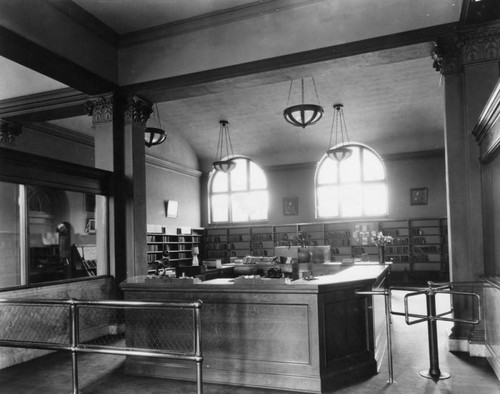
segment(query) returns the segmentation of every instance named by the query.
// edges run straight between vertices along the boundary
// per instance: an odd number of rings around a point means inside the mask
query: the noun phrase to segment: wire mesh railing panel
[[[71,326],[69,314],[69,309],[67,305],[13,305],[0,303],[0,340],[44,344],[54,344],[64,346],[71,346]]]
[[[182,354],[194,354],[195,351],[193,337],[194,328],[193,309],[172,309],[164,308],[162,309],[152,309],[144,310],[132,309],[126,311],[126,340],[127,346],[145,349],[159,350]]]
[[[195,350],[193,338],[194,322],[193,309],[185,309],[154,308],[150,309],[104,308],[97,305],[79,306],[79,343],[90,346],[100,346],[116,348],[158,350],[180,354],[194,354]]]
[[[117,347],[121,348],[125,347],[125,329],[124,312],[123,308],[106,308],[95,306],[79,306],[78,310],[79,326],[78,324],[79,334],[79,343],[89,345],[109,347]]]

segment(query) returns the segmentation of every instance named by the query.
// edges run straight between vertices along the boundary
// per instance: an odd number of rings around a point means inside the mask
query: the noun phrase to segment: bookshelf
[[[191,265],[193,257],[192,252],[192,247],[198,247],[201,252],[202,248],[203,234],[203,229],[199,228],[194,229],[190,228],[170,228],[159,226],[148,226],[147,239],[147,264],[159,260],[167,256],[171,262],[176,262],[179,266]]]
[[[230,257],[261,256],[274,256],[274,246],[290,246],[290,240],[300,232],[307,233],[312,241],[318,245],[330,245],[331,261],[340,262],[353,258],[371,261],[378,261],[378,249],[371,241],[371,231],[380,231],[393,237],[393,243],[386,247],[386,259],[393,263],[392,270],[395,282],[402,281],[404,276],[419,280],[449,280],[449,266],[447,235],[447,218],[425,218],[423,219],[399,219],[364,221],[343,221],[315,223],[304,223],[272,225],[259,225],[216,227],[204,229],[205,243],[204,258],[219,258],[229,262]]]

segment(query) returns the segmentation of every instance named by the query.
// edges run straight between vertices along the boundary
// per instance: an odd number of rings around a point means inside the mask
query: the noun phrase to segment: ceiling
[[[432,67],[432,42],[425,42],[374,52],[370,52],[302,66],[290,73],[287,69],[276,71],[271,79],[259,79],[240,87],[231,86],[219,92],[190,95],[158,103],[163,128],[183,138],[192,146],[200,160],[200,169],[207,171],[215,156],[220,119],[229,120],[234,151],[252,158],[264,166],[314,162],[319,160],[328,147],[334,103],[343,103],[350,140],[367,144],[382,154],[434,150],[444,148],[444,109],[443,88],[439,74]],[[121,36],[127,36],[163,25],[196,20],[207,15],[220,15],[233,8],[255,7],[259,3],[300,6],[325,0],[294,0],[289,3],[280,0],[262,1],[234,0],[142,0],[72,0],[77,5]],[[62,84],[8,60],[0,56],[0,100],[63,88]],[[282,115],[287,103],[291,80],[300,74],[305,80],[306,100],[317,102],[312,87],[312,77],[316,83],[319,102],[324,107],[325,115],[317,124],[305,129],[294,127],[285,122]],[[421,28],[459,21],[463,0],[446,0],[438,2],[427,0],[418,1],[418,13],[414,1],[405,0],[407,4],[412,4],[412,23]],[[387,0],[382,3],[370,1],[373,20],[379,21],[391,10],[391,21],[401,29],[401,21],[408,17],[399,0]],[[51,123],[78,132],[93,133],[87,116],[60,119],[52,119]],[[345,14],[353,14],[366,5],[366,0],[348,0],[342,6]],[[294,80],[290,105],[299,102],[299,80]],[[359,31],[369,28],[371,21],[367,20],[364,26],[348,27]]]

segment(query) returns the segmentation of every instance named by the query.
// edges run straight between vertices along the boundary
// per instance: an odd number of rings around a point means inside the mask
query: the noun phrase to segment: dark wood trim
[[[489,161],[493,157],[500,147],[500,126],[498,122],[500,115],[500,82],[498,82],[495,87],[480,115],[476,124],[473,129],[472,134],[475,138],[480,148],[480,161],[484,163]]]
[[[0,148],[0,181],[52,187],[67,190],[107,195],[112,193],[112,187],[113,173],[107,171],[66,162],[59,160],[47,158],[6,148]]]
[[[95,95],[116,90],[117,85],[91,72],[79,65],[54,53],[43,47],[3,27],[0,27],[0,55],[69,86],[81,92],[91,95]]]
[[[87,95],[71,88],[66,88],[57,90],[8,99],[0,101],[0,118],[13,120],[21,122],[41,122],[53,119],[58,119],[79,116],[85,114],[85,105],[90,96]]]
[[[460,20],[459,20],[461,25],[471,25],[487,23],[500,18],[500,3],[496,0],[484,0],[480,1],[464,0],[461,11]]]
[[[228,89],[228,83],[235,86],[246,81],[274,71],[329,61],[336,59],[372,52],[402,47],[436,40],[440,36],[450,34],[456,30],[457,23],[450,23],[401,33],[384,36],[343,44],[255,61],[172,77],[123,86],[121,89],[123,93],[128,96],[135,94],[146,98],[152,102],[160,102],[218,92]],[[279,76],[283,81],[283,75]]]

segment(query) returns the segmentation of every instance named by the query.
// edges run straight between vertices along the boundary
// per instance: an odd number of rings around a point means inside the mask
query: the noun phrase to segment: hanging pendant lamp
[[[312,104],[304,104],[304,80],[301,78],[301,95],[302,99],[301,104],[290,106],[288,106],[292,89],[293,81],[291,81],[287,103],[287,108],[284,110],[283,115],[286,121],[292,125],[304,128],[310,125],[317,123],[323,115],[323,109],[320,105]],[[319,100],[315,83],[314,78],[312,79],[314,90],[319,104]]]
[[[349,140],[344,116],[343,107],[342,103],[333,105],[334,111],[330,136],[329,146],[330,148],[326,151],[328,157],[333,160],[340,162],[350,157],[352,153],[352,150],[345,146],[349,145]],[[335,144],[333,149],[332,147],[332,142],[333,130],[335,127]],[[340,131],[340,143],[339,140],[339,129]],[[345,133],[345,140],[344,137],[344,131]]]
[[[213,166],[216,171],[220,171],[226,173],[228,173],[234,169],[237,163],[232,159],[234,156],[229,130],[229,124],[227,120],[222,120],[219,122],[220,126],[219,135],[216,156]],[[223,154],[226,154],[225,159],[223,159]]]
[[[166,131],[161,128],[161,122],[156,102],[153,109],[152,119],[155,117],[155,108],[156,110],[156,116],[158,123],[159,127],[145,127],[145,146],[149,147],[163,143],[166,139],[167,135]]]

